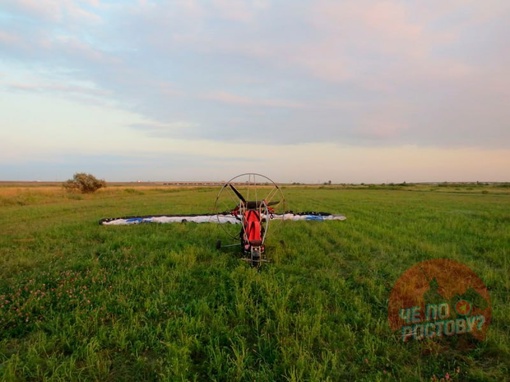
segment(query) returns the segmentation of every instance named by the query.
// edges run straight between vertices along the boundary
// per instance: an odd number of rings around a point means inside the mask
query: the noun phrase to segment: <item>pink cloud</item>
[[[432,57],[433,49],[456,42],[459,38],[460,30],[454,27],[442,29],[438,28],[430,29],[430,24],[456,10],[456,8],[441,6],[434,12],[418,9],[406,3],[362,1],[354,3],[319,0],[315,1],[308,17],[308,21],[315,30],[317,37],[301,46],[296,54],[287,56],[315,76],[326,80],[339,81],[352,80],[362,83],[370,81],[369,88],[385,88],[383,84],[388,78],[397,79],[402,75],[409,79],[408,73],[412,72],[420,77],[428,77],[432,74],[440,75],[449,74],[460,76],[470,72],[469,65],[451,60],[447,61]]]
[[[54,0],[19,0],[11,2],[18,8],[27,13],[37,17],[41,17],[44,19],[53,21],[59,19],[61,15],[61,11],[62,5],[58,1]]]
[[[72,0],[8,0],[5,5],[8,9],[13,8],[34,17],[51,22],[60,22],[67,18],[77,21],[99,22],[100,18],[96,15],[84,9],[81,3],[85,2],[94,7],[99,7],[100,5],[99,1],[95,0],[83,0],[80,2]]]
[[[213,3],[220,16],[221,17],[232,20],[245,22],[253,20],[254,15],[246,2],[242,2],[229,0],[213,0]]]
[[[301,108],[305,106],[301,103],[292,101],[276,99],[263,99],[263,100],[242,96],[227,92],[223,91],[219,91],[207,94],[203,98],[223,103],[236,105],[249,106],[279,107],[286,108]]]
[[[405,107],[394,102],[388,102],[385,106],[387,108],[380,108],[377,110],[368,111],[363,115],[360,116],[360,120],[358,122],[358,132],[364,137],[371,139],[388,139],[398,137],[401,133],[410,128],[409,123],[404,120],[405,113]]]
[[[20,37],[12,33],[9,33],[5,31],[1,31],[0,29],[0,42],[1,44],[10,45],[15,45],[19,43],[21,41]]]

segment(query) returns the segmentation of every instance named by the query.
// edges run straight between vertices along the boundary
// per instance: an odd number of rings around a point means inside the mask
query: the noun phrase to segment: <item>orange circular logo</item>
[[[486,287],[478,276],[466,266],[458,262],[447,259],[434,259],[419,263],[406,271],[396,282],[390,296],[388,310],[388,318],[391,329],[398,334],[403,342],[427,339],[435,339],[454,336],[469,336],[478,340],[484,340],[491,317],[491,310],[490,297]]]

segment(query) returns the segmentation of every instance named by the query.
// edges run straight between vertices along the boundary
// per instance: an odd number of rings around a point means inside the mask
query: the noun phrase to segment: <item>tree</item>
[[[63,183],[63,187],[69,191],[72,191],[84,193],[92,193],[103,187],[106,187],[106,180],[99,180],[91,174],[81,173],[75,173],[72,180],[70,179]]]

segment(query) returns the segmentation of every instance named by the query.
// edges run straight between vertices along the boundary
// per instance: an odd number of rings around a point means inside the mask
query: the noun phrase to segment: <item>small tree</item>
[[[62,186],[69,191],[74,191],[84,193],[92,193],[103,187],[106,187],[106,183],[105,180],[99,180],[90,174],[82,173],[75,173],[72,179],[67,180]]]

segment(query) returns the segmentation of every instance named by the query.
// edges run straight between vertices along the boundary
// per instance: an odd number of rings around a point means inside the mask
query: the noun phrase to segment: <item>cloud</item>
[[[151,123],[146,124],[132,123],[127,126],[148,137],[161,136],[178,139],[198,139],[234,142],[293,144],[316,142],[333,142],[367,147],[407,145],[445,147],[508,147],[510,139],[508,104],[510,83],[510,53],[507,47],[509,7],[506,2],[491,0],[483,3],[472,1],[433,2],[427,5],[392,1],[333,2],[324,0],[293,2],[257,1],[237,2],[217,0],[206,3],[192,0],[167,3],[151,1],[110,2],[67,0],[63,1],[24,1],[6,1],[0,8],[4,17],[0,19],[0,52],[9,64],[33,73],[30,82],[11,79],[8,68],[3,82],[13,89],[89,99],[116,105]]]
[[[0,31],[0,43],[3,45],[15,45],[19,43],[21,39],[16,35],[15,34],[4,31]]]
[[[231,93],[224,91],[218,91],[216,92],[207,94],[202,97],[205,99],[227,104],[243,106],[262,107],[287,108],[303,108],[307,106],[299,102],[295,102],[290,100],[276,99],[257,99]]]
[[[35,19],[41,22],[47,22],[52,23],[66,21],[83,22],[98,21],[99,19],[91,10],[98,7],[100,5],[99,1],[91,0],[81,0],[77,1],[71,0],[4,0],[2,6],[2,10],[10,12],[17,18],[30,18]]]
[[[194,122],[176,121],[178,122],[166,123],[149,122],[132,124],[129,126],[134,129],[142,132],[152,137],[175,137],[180,135],[184,135],[189,136],[194,134],[188,131],[195,131],[200,126]]]

